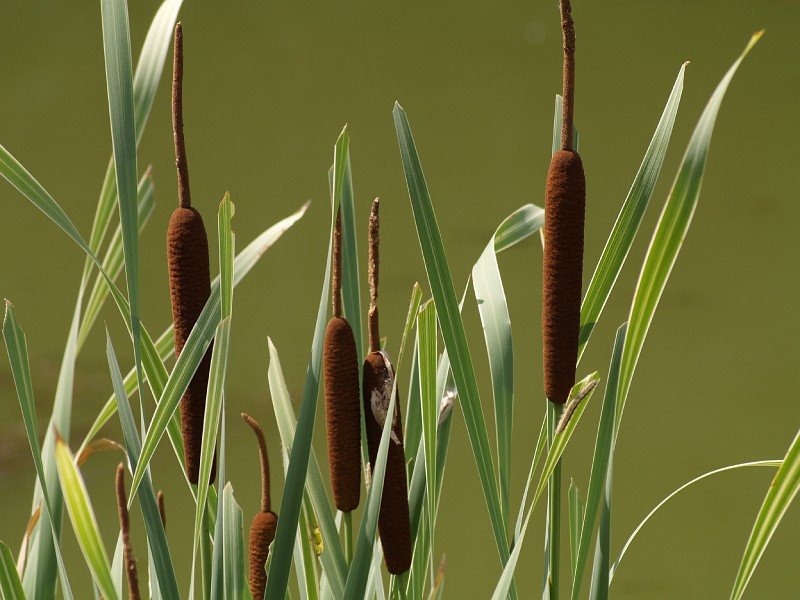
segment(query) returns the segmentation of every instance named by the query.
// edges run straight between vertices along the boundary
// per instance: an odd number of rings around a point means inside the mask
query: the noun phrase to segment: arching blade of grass
[[[306,479],[315,418],[318,392],[321,377],[322,349],[330,289],[331,249],[337,212],[340,205],[344,179],[345,165],[349,144],[349,136],[344,129],[338,139],[334,149],[334,182],[331,200],[331,221],[325,274],[312,344],[311,354],[305,382],[299,416],[290,455],[291,459],[281,506],[281,517],[278,524],[269,567],[266,594],[267,600],[284,600],[288,584],[292,553]]]
[[[476,463],[501,564],[505,565],[509,555],[508,543],[493,460],[473,366],[462,321],[459,314],[455,292],[441,237],[429,193],[406,114],[399,104],[395,104],[393,111],[398,140],[416,227],[432,294],[437,307],[442,334],[449,356],[454,377],[459,394],[469,437]]]
[[[83,313],[77,343],[78,349],[81,349],[97,318],[110,290],[99,273],[95,279]],[[141,234],[155,207],[153,198],[154,190],[151,168],[148,168],[140,180],[137,188],[139,233]],[[116,279],[124,266],[124,260],[122,248],[122,238],[121,227],[117,227],[109,242],[107,250],[102,262],[103,268],[112,279]]]
[[[270,227],[256,238],[243,250],[235,257],[234,264],[233,283],[234,287],[239,284],[272,245],[305,214],[308,205],[306,204],[293,214]],[[173,334],[173,328],[171,324],[161,335],[154,344],[154,350],[163,371],[163,377],[156,378],[156,384],[149,380],[155,398],[159,398],[163,392],[163,387],[167,379],[166,370],[162,363],[174,355]],[[86,448],[97,435],[108,420],[112,418],[117,408],[116,398],[112,395],[107,401],[86,434],[78,455]],[[132,369],[124,378],[125,391],[130,395],[135,392],[137,385],[135,378],[135,373]],[[168,429],[172,443],[179,443],[182,450],[182,442],[178,428],[176,440],[172,438],[173,430]],[[212,283],[212,296],[219,293],[219,276]],[[181,449],[179,457],[181,464],[183,454]]]
[[[21,581],[17,572],[12,553],[5,543],[0,542],[0,595],[6,600],[26,600]]]
[[[657,306],[691,223],[698,202],[714,125],[723,99],[728,87],[740,64],[761,36],[762,32],[754,34],[742,53],[725,74],[706,105],[692,135],[671,191],[660,216],[642,267],[630,312],[621,365],[619,389],[617,400],[615,438],[618,431],[636,365]]]
[[[387,418],[384,424],[380,443],[375,462],[372,466],[370,485],[357,539],[354,556],[349,569],[343,599],[348,600],[362,600],[370,574],[370,568],[382,497],[386,460],[391,429],[394,418]],[[414,284],[406,320],[395,365],[395,374],[399,373],[405,357],[406,346],[418,317],[422,295],[419,285]],[[386,415],[394,415],[397,392],[397,377],[395,377],[389,406]]]
[[[529,507],[519,535],[515,543],[514,548],[499,580],[492,597],[493,600],[501,600],[506,598],[512,585],[514,573],[522,547],[531,515],[542,494],[547,488],[548,482],[553,471],[558,463],[578,424],[599,381],[599,373],[592,373],[574,385],[571,390],[565,407],[576,405],[567,421],[561,425],[555,434],[536,487],[533,498]]]
[[[577,600],[579,596],[583,572],[588,554],[597,514],[606,483],[608,470],[613,454],[613,447],[616,399],[618,388],[620,364],[627,327],[624,323],[616,332],[607,382],[599,421],[585,506],[582,516],[578,539],[578,545],[575,554],[572,582],[572,599]]]
[[[52,516],[60,513],[53,512],[52,488],[48,485],[47,473],[38,441],[36,412],[25,333],[17,323],[11,302],[6,299],[3,326],[3,336],[16,389],[28,441],[31,450],[43,501],[44,513],[40,519],[40,531],[47,527],[56,560],[62,591],[67,599],[72,599],[72,594],[61,552],[55,525],[59,521]],[[48,535],[44,534],[39,539],[44,539]],[[49,438],[45,438],[45,449]],[[51,434],[50,443],[53,443]],[[54,485],[58,487],[57,480]]]
[[[144,478],[142,493],[138,495],[146,529],[148,545],[153,559],[154,569],[158,579],[158,587],[168,598],[179,597],[176,577],[152,483],[149,474]],[[118,363],[110,336],[106,331],[106,354],[115,395],[118,399],[118,412],[127,450],[130,469],[134,472],[140,456],[141,444],[134,417],[124,388]]]
[[[64,441],[59,436],[56,441],[55,457],[65,503],[80,548],[94,580],[100,591],[107,600],[118,600],[111,575],[108,558],[100,536],[96,520],[84,482],[75,464],[73,456]]]
[[[309,463],[306,488],[314,510],[323,540],[324,546],[320,559],[324,574],[335,597],[341,597],[344,589],[346,565],[343,552],[318,461],[312,448]],[[269,367],[268,371],[269,387],[279,432],[283,446],[290,449],[293,443],[296,421],[289,392],[286,385],[277,351],[271,339],[268,339],[269,351]]]
[[[731,595],[732,600],[741,598],[750,580],[774,533],[800,488],[800,431],[798,431],[768,489],[748,540],[736,577]]]
[[[498,227],[472,270],[472,281],[482,325],[491,374],[496,427],[500,501],[507,523],[509,519],[509,492],[511,464],[511,447],[513,423],[514,374],[513,346],[511,324],[505,293],[496,254],[521,241],[541,228],[544,220],[544,210],[529,203],[508,216]]]
[[[635,238],[659,176],[662,169],[682,95],[686,62],[680,69],[667,102],[641,164],[615,222],[591,279],[582,302],[579,349],[579,361],[594,328],[617,280]]]
[[[133,75],[127,4],[126,0],[101,0],[105,64],[111,131],[117,186],[117,194],[122,234],[123,248],[130,314],[129,319],[134,352],[134,357],[138,381],[143,381],[139,295],[137,191],[137,151],[134,110]]]

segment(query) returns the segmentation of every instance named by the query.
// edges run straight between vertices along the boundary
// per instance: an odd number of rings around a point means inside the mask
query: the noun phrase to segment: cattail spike
[[[188,170],[184,140],[182,107],[183,61],[182,23],[177,23],[174,35],[174,51],[172,101],[172,114],[178,185],[179,205],[170,218],[167,240],[170,291],[174,326],[175,352],[178,357],[210,294],[210,276],[208,242],[202,218],[199,212],[191,206]],[[181,417],[182,433],[185,449],[185,465],[189,482],[196,485],[198,481],[205,404],[212,349],[210,345],[181,399]],[[212,466],[210,481],[215,481],[215,461]]]
[[[270,474],[270,470],[266,442],[263,430],[258,422],[246,412],[241,414],[243,419],[253,430],[257,438],[259,450],[261,469],[261,492],[261,512],[267,512],[271,511]]]
[[[377,303],[378,299],[379,269],[380,264],[379,255],[379,198],[375,198],[372,205],[369,221],[369,228],[368,239],[369,247],[368,272],[370,295],[370,306],[368,316],[369,342],[370,352],[380,351],[380,341],[378,307]]]
[[[337,213],[336,226],[335,224],[333,239],[333,268],[331,289],[332,307],[333,315],[337,317],[341,317],[343,312],[341,291],[342,283],[342,260],[341,237],[341,208]]]
[[[140,596],[138,582],[136,563],[130,538],[130,525],[124,481],[125,466],[121,463],[117,466],[115,482],[116,495],[123,548],[125,568],[128,583],[129,595],[129,600],[139,600]]]
[[[575,74],[575,38],[574,25],[572,17],[570,0],[560,0],[561,23],[563,40],[563,89],[561,144],[561,150],[573,150],[573,126],[574,104]]]
[[[545,394],[550,401],[560,405],[566,402],[570,389],[574,383],[579,339],[586,192],[584,172],[580,156],[572,147],[574,92],[574,70],[575,35],[569,0],[560,0],[564,55],[563,64],[563,119],[561,137],[561,149],[554,153],[548,173],[545,197],[545,206],[542,313],[543,353]]]
[[[412,557],[411,535],[403,431],[398,390],[396,390],[394,415],[387,414],[395,377],[393,368],[385,353],[379,351],[368,354],[363,364],[363,406],[366,432],[371,466],[375,465],[380,444],[383,427],[387,418],[392,419],[391,430],[378,523],[380,537],[388,572],[394,575],[404,573],[410,568]]]
[[[175,27],[174,37],[173,58],[172,103],[172,121],[178,183],[179,206],[183,208],[191,207],[191,198],[184,137],[183,116],[183,46],[182,23],[178,22]]]

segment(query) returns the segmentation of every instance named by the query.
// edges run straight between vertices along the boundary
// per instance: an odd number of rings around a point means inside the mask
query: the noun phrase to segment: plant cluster
[[[374,199],[367,228],[369,311],[362,313],[356,213],[347,130],[337,138],[329,177],[331,208],[328,253],[305,383],[297,415],[285,381],[276,345],[269,339],[269,390],[283,452],[284,489],[274,513],[265,433],[253,416],[241,414],[258,441],[262,495],[245,550],[243,515],[226,474],[226,381],[234,291],[272,244],[304,216],[307,206],[271,226],[236,254],[232,222],[235,207],[227,193],[218,207],[216,235],[220,274],[211,280],[208,239],[201,214],[192,207],[182,118],[183,30],[177,19],[182,0],[163,0],[149,30],[134,72],[126,0],[101,0],[105,63],[113,149],[88,241],[48,191],[1,145],[0,174],[72,239],[86,256],[52,410],[41,440],[25,335],[11,303],[6,300],[3,333],[36,474],[31,516],[16,559],[6,543],[0,543],[0,591],[7,600],[75,597],[61,551],[64,509],[93,579],[95,598],[147,597],[181,598],[172,558],[179,542],[167,539],[164,495],[156,489],[150,461],[166,434],[195,505],[188,597],[283,599],[292,594],[304,598],[441,598],[446,571],[436,527],[454,417],[463,414],[499,561],[493,599],[518,597],[514,577],[535,505],[548,501],[544,598],[579,597],[592,541],[595,549],[589,593],[592,599],[607,598],[614,575],[637,532],[664,503],[687,487],[717,473],[747,467],[777,468],[746,545],[730,598],[740,599],[771,537],[800,487],[800,436],[795,438],[784,458],[729,466],[701,475],[669,495],[638,526],[614,561],[609,553],[613,454],[633,376],[651,323],[697,206],[714,124],[730,81],[761,33],[757,33],[722,78],[699,118],[650,240],[626,322],[619,327],[610,353],[591,469],[585,494],[571,482],[566,501],[561,500],[561,458],[602,378],[596,371],[575,382],[583,353],[625,263],[660,175],[683,91],[685,66],[681,67],[651,141],[585,291],[582,287],[584,215],[587,189],[573,121],[575,86],[575,33],[569,0],[560,0],[564,48],[564,90],[556,99],[551,163],[542,208],[527,203],[502,221],[475,263],[462,295],[458,296],[406,111],[395,103],[393,116],[430,298],[415,283],[394,362],[379,329],[379,201]],[[537,233],[542,233],[545,409],[517,510],[510,496],[514,395],[514,353],[511,322],[497,255]],[[139,316],[138,237],[154,208],[151,168],[139,178],[137,150],[173,38],[173,124],[179,196],[167,230],[167,255],[173,322],[159,337],[152,337]],[[71,451],[72,384],[77,357],[110,295],[130,335],[135,363],[123,377],[110,334],[105,334],[111,393],[76,452]],[[96,451],[120,448],[126,457],[114,474],[120,529],[111,561],[81,473],[82,464]],[[490,367],[495,439],[492,443],[460,312],[471,307],[470,288],[480,317]],[[323,391],[330,486],[325,480],[312,441],[321,387]],[[133,548],[130,512],[139,504],[147,547]],[[122,426],[122,444],[98,437],[115,415]],[[569,540],[569,578],[558,564],[562,537]],[[567,535],[561,534],[561,505],[567,507]],[[124,270],[126,291],[114,283]],[[398,377],[409,381],[401,398]],[[356,527],[352,513],[360,506],[360,521]],[[126,494],[125,470],[132,480]]]

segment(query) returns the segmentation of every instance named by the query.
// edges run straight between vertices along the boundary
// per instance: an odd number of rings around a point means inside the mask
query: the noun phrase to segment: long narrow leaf
[[[107,600],[117,600],[117,596],[111,575],[108,557],[104,548],[95,517],[84,482],[75,464],[74,459],[69,449],[62,439],[57,438],[55,457],[65,503],[77,540],[95,583]]]
[[[686,62],[679,71],[667,102],[641,164],[616,220],[593,274],[582,302],[579,349],[579,360],[621,271],[637,233],[661,171],[669,144],[682,94]]]
[[[17,572],[12,553],[5,543],[0,542],[0,594],[6,600],[26,600],[21,581]]]
[[[753,35],[742,53],[725,74],[706,105],[692,135],[671,191],[662,211],[642,267],[630,312],[621,365],[616,414],[616,431],[618,431],[636,365],[657,306],[691,223],[699,198],[714,126],[723,98],[732,79],[741,63],[761,36],[762,31]]]
[[[501,562],[504,566],[509,556],[508,543],[493,460],[473,366],[442,241],[429,193],[406,114],[399,104],[395,104],[393,112],[397,135],[418,237],[433,297],[437,307],[442,334],[449,356],[454,377],[459,393],[468,433],[487,506],[488,513]]]

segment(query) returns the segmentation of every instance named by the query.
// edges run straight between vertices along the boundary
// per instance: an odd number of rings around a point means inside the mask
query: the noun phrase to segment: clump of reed
[[[129,600],[140,600],[140,595],[136,562],[130,537],[130,523],[124,482],[125,466],[121,463],[117,466],[115,480],[115,487],[118,512],[123,548],[123,557],[126,576],[128,584]]]
[[[172,94],[172,120],[177,173],[179,206],[174,210],[169,221],[167,236],[167,250],[170,294],[174,326],[175,355],[179,356],[210,295],[210,275],[208,241],[202,217],[198,211],[192,206],[183,127],[182,95],[183,79],[183,41],[182,26],[180,22],[175,26]],[[210,345],[183,395],[180,406],[182,435],[185,451],[185,466],[189,480],[193,485],[198,483],[204,414],[212,349]],[[213,482],[215,478],[215,462],[209,479]]]
[[[333,240],[332,316],[326,328],[323,353],[324,390],[329,468],[334,500],[337,509],[345,513],[355,510],[359,505],[361,478],[360,437],[360,415],[358,355],[352,327],[342,315],[341,283],[342,273],[341,226],[341,213],[337,217]]]
[[[563,37],[563,108],[560,149],[553,155],[547,177],[545,197],[545,207],[542,312],[544,383],[546,397],[553,403],[562,404],[566,401],[570,390],[575,381],[579,336],[583,259],[585,203],[585,178],[581,159],[573,144],[573,129],[575,70],[575,35],[569,0],[560,0]]]
[[[278,516],[271,509],[270,472],[266,442],[263,430],[257,421],[247,413],[242,413],[243,420],[251,427],[255,434],[258,442],[261,470],[261,501],[260,510],[254,517],[251,523],[249,535],[249,586],[253,598],[263,598],[267,580],[265,565],[269,556],[270,546],[274,540],[278,521]]]
[[[397,398],[400,393],[396,390],[394,370],[387,354],[381,350],[378,311],[379,255],[379,198],[373,201],[369,222],[369,271],[370,305],[368,316],[369,342],[369,352],[363,363],[363,401],[367,439],[371,465],[375,464],[380,443],[382,429],[387,417],[392,419],[390,444],[389,444],[378,523],[380,537],[388,572],[394,575],[403,573],[410,568],[412,556],[409,510],[402,423],[399,400],[395,400],[395,410],[392,416],[387,415],[393,387]]]

